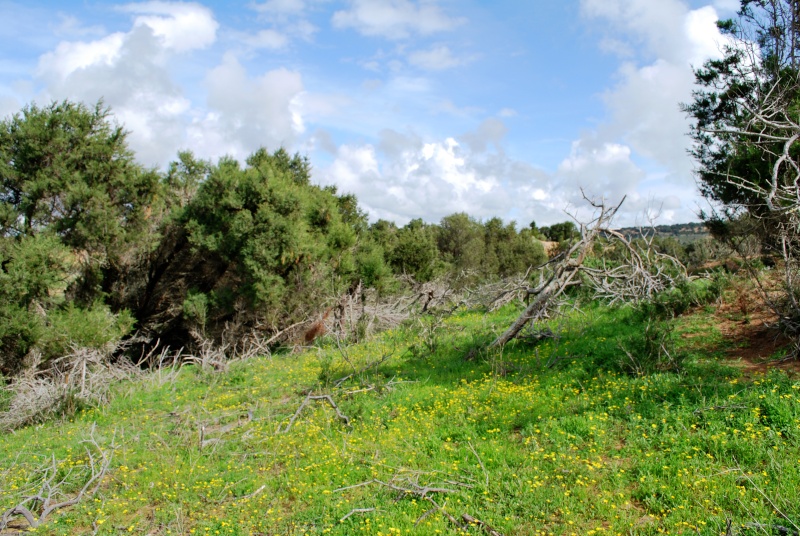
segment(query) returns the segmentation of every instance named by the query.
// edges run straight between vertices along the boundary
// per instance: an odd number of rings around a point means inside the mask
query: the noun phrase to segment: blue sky
[[[0,116],[12,115],[29,102],[45,103],[66,98],[94,104],[101,97],[130,132],[130,143],[142,163],[162,168],[183,148],[210,160],[227,154],[242,159],[260,146],[307,154],[313,166],[313,181],[356,194],[372,220],[383,217],[402,224],[415,217],[434,222],[453,212],[547,224],[568,219],[568,213],[586,217],[580,189],[615,202],[627,195],[618,222],[621,226],[642,222],[647,212],[658,212],[662,223],[694,221],[702,203],[696,192],[686,134],[689,122],[678,106],[692,97],[692,67],[718,55],[722,39],[713,23],[734,13],[737,0],[552,0],[536,2],[457,0],[277,0],[237,2],[0,2]]]

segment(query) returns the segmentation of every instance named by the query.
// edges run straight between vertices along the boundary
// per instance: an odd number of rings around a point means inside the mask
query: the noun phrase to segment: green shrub
[[[96,301],[91,307],[83,308],[77,306],[73,303],[69,303],[64,307],[50,311],[47,316],[46,327],[42,331],[38,344],[42,351],[44,360],[57,358],[69,354],[73,346],[94,349],[107,353],[115,347],[121,339],[131,331],[135,321],[130,311],[124,310],[117,314],[112,313],[108,306]]]

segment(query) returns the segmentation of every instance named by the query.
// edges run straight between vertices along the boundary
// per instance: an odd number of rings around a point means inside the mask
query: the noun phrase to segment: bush
[[[623,371],[637,375],[644,375],[656,372],[679,371],[686,357],[685,353],[676,349],[674,342],[674,323],[670,320],[648,320],[644,325],[644,329],[636,335],[629,337],[618,345],[624,354],[617,362]]]

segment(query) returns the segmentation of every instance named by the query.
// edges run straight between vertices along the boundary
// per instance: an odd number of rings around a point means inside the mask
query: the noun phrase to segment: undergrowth
[[[114,453],[108,474],[96,496],[54,513],[36,532],[42,534],[381,534],[453,534],[459,531],[445,512],[459,522],[466,513],[506,535],[563,534],[763,534],[800,525],[800,380],[781,371],[748,378],[721,360],[724,343],[709,313],[701,311],[677,319],[668,337],[683,359],[680,369],[635,374],[625,368],[623,347],[646,330],[645,318],[632,309],[613,309],[594,305],[492,352],[478,351],[519,312],[511,306],[491,315],[469,312],[392,331],[370,341],[344,348],[331,339],[306,352],[234,363],[219,374],[191,366],[156,373],[116,385],[110,404],[79,412],[71,418],[0,434],[0,510],[14,506],[39,483],[41,468],[55,458],[65,475],[86,462],[81,440],[89,436]],[[323,400],[311,400],[301,412],[296,411],[307,396],[329,394],[349,425]],[[81,485],[67,478],[62,491],[67,494]],[[449,490],[418,495],[425,486]],[[463,531],[478,535],[485,530],[473,525]]]

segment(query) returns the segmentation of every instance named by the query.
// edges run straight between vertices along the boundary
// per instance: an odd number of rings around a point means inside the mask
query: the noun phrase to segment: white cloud
[[[478,126],[477,130],[463,135],[461,139],[466,142],[472,151],[476,153],[482,153],[486,151],[489,144],[494,144],[496,151],[501,151],[501,142],[507,133],[508,129],[503,122],[495,118],[490,118],[485,120]]]
[[[251,77],[233,54],[225,54],[221,64],[211,70],[206,77],[206,86],[208,90],[208,105],[211,112],[207,117],[192,126],[192,138],[202,145],[202,154],[217,155],[228,153],[241,158],[261,146],[272,148],[284,145],[290,146],[305,127],[299,103],[303,90],[301,75],[297,72],[282,68],[269,71],[259,76]],[[202,143],[202,135],[206,132],[214,132],[225,140],[226,150],[221,153],[210,143]]]
[[[212,13],[208,8],[195,3],[152,1],[125,5],[121,9],[126,12],[136,14],[134,21],[134,26],[147,26],[152,30],[154,35],[163,41],[165,47],[180,52],[206,48],[216,41],[216,32],[219,26]]]
[[[46,53],[40,57],[37,73],[41,76],[46,78],[55,77],[62,80],[76,71],[89,67],[100,65],[111,66],[119,59],[126,37],[125,33],[117,32],[95,41],[87,42],[60,42],[54,51]]]
[[[264,29],[253,35],[246,36],[244,39],[247,44],[255,48],[262,48],[274,50],[278,50],[287,46],[288,42],[288,38],[285,34],[273,29]]]
[[[402,133],[388,129],[380,132],[380,141],[377,146],[370,144],[357,145],[347,144],[340,146],[332,164],[320,170],[319,176],[326,183],[339,185],[343,191],[354,192],[372,219],[384,218],[404,223],[413,218],[422,218],[427,221],[439,221],[442,217],[458,212],[466,212],[476,217],[485,218],[513,213],[521,214],[526,223],[535,217],[558,217],[558,211],[553,211],[549,206],[550,177],[529,164],[511,159],[499,151],[477,153],[462,145],[453,137],[427,141],[412,133]],[[462,135],[461,139],[480,137],[478,132]]]
[[[467,59],[455,57],[447,46],[439,45],[427,50],[420,50],[409,53],[408,60],[410,64],[425,70],[434,71],[439,71],[448,69],[469,63]]]
[[[53,33],[60,37],[74,37],[99,36],[107,33],[101,25],[85,26],[74,16],[61,13],[58,16],[60,20],[59,24],[54,28]]]
[[[423,1],[416,3],[409,0],[386,0],[378,3],[372,0],[351,0],[349,9],[335,12],[332,21],[334,26],[338,28],[352,28],[365,35],[385,37],[389,39],[400,39],[407,38],[413,35],[427,35],[450,30],[465,22],[463,18],[451,17],[447,15],[433,1]]]
[[[42,100],[67,98],[92,103],[101,99],[112,108],[116,116],[131,133],[129,138],[131,145],[143,162],[149,165],[159,165],[174,156],[174,149],[183,143],[185,115],[191,105],[173,79],[166,64],[163,40],[155,36],[150,26],[137,26],[129,33],[118,32],[92,42],[62,42],[51,52],[40,57],[37,75],[46,85]]]
[[[268,0],[262,3],[255,4],[252,6],[255,10],[263,13],[276,14],[298,14],[303,12],[306,7],[306,2],[303,0]]]
[[[610,117],[594,131],[586,133],[573,144],[572,154],[563,162],[557,174],[573,186],[581,183],[594,186],[599,194],[629,198],[623,207],[628,219],[651,203],[669,203],[671,216],[684,221],[693,219],[695,207],[688,205],[697,193],[692,174],[693,163],[687,151],[689,144],[689,120],[680,109],[680,102],[690,102],[694,83],[693,66],[697,67],[710,58],[719,57],[724,38],[716,27],[717,13],[711,6],[691,10],[680,0],[581,0],[582,14],[590,20],[601,20],[613,29],[614,52],[625,58],[617,73],[617,83],[602,95]],[[678,198],[686,200],[680,207],[673,206]],[[660,171],[644,170],[656,166]]]

